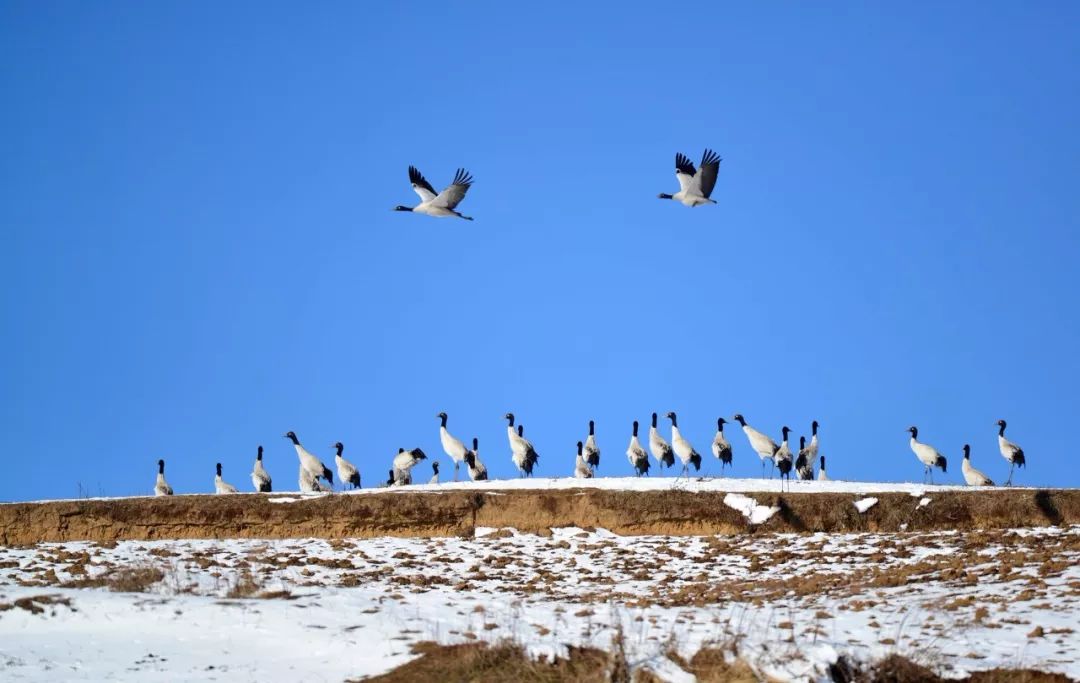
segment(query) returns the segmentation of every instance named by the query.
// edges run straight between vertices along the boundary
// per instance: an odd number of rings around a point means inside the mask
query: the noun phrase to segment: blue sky
[[[692,22],[657,3],[536,5],[513,3],[141,3],[7,2],[0,5],[0,245],[3,249],[0,419],[7,453],[0,500],[150,492],[159,456],[177,492],[211,491],[215,461],[244,489],[258,443],[279,489],[296,488],[296,457],[282,434],[290,429],[328,462],[339,439],[369,484],[381,480],[399,445],[439,453],[436,412],[448,411],[452,433],[481,440],[481,455],[495,476],[513,476],[502,414],[515,411],[542,456],[538,475],[567,475],[589,419],[597,420],[604,476],[631,472],[624,456],[632,420],[676,409],[684,434],[705,453],[719,415],[745,414],[752,425],[776,435],[784,423],[803,434],[817,418],[832,477],[871,480],[922,480],[905,431],[911,423],[951,460],[947,481],[959,482],[961,446],[971,442],[974,462],[992,477],[1005,479],[994,422],[1003,416],[1030,460],[1018,483],[1076,486],[1080,479],[1069,445],[1078,411],[1080,311],[1076,273],[1080,250],[1080,4],[1067,2],[886,5],[875,3],[727,7],[706,2]],[[412,163],[440,189],[462,165],[477,179],[461,208],[474,223],[391,212],[393,205],[416,202],[405,171]],[[691,210],[655,196],[676,189],[672,156],[681,150],[697,161],[706,145],[724,156],[713,206]],[[761,465],[735,429],[735,475],[756,476]]]

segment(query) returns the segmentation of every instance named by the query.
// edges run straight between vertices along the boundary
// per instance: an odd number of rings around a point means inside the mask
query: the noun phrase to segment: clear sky
[[[1072,435],[1080,407],[1080,285],[1080,3],[1067,2],[833,3],[798,5],[699,3],[694,17],[665,3],[415,3],[5,2],[0,7],[0,245],[3,249],[0,422],[5,444],[0,500],[150,493],[160,456],[177,492],[211,491],[215,461],[244,490],[259,443],[278,489],[296,489],[297,459],[283,433],[294,429],[309,449],[332,463],[331,443],[340,439],[368,485],[382,480],[399,445],[441,455],[435,414],[445,409],[457,437],[477,437],[493,476],[513,476],[502,414],[515,411],[541,456],[538,475],[569,475],[589,418],[597,420],[603,475],[626,474],[630,421],[676,409],[684,434],[705,454],[718,416],[737,412],[774,437],[786,423],[798,438],[816,417],[833,478],[921,481],[922,469],[908,447],[908,425],[951,459],[945,481],[960,482],[961,446],[970,442],[975,465],[1002,481],[1008,469],[997,450],[995,420],[1004,417],[1030,460],[1017,483],[1078,486]],[[405,172],[414,163],[441,189],[462,165],[476,181],[461,208],[475,223],[391,212],[393,205],[416,203]],[[690,209],[655,197],[677,189],[672,158],[680,150],[697,161],[707,145],[724,157],[712,206]],[[735,475],[758,475],[760,462],[734,427]]]

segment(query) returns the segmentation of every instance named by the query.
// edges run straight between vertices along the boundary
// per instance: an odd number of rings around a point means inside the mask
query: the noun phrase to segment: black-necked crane
[[[593,470],[585,459],[583,452],[583,443],[579,440],[577,443],[577,453],[575,462],[574,477],[577,478],[593,478]]]
[[[657,460],[658,466],[662,469],[665,467],[672,467],[674,463],[675,454],[668,442],[661,436],[657,428],[658,415],[654,412],[651,416],[651,425],[649,433],[649,447],[653,457]]]
[[[155,486],[155,496],[169,496],[173,495],[173,489],[165,480],[164,472],[165,464],[163,459],[158,459],[158,471]]]
[[[785,425],[782,429],[783,438],[781,443],[773,457],[776,466],[779,471],[783,489],[783,480],[787,480],[790,487],[790,474],[793,464],[793,456],[788,443],[788,436],[791,430]]]
[[[333,475],[330,469],[317,458],[305,449],[299,441],[297,436],[292,430],[283,435],[291,441],[298,456],[301,466],[310,474],[313,479],[318,480],[320,477],[325,479],[332,488],[333,482]]]
[[[221,463],[216,463],[216,474],[214,480],[215,490],[216,494],[233,494],[238,492],[237,488],[234,486],[225,482],[222,478],[222,467]]]
[[[466,453],[464,458],[468,471],[471,480],[475,481],[488,480],[488,475],[486,467],[479,459],[478,446],[478,439],[474,437],[472,441],[472,449]]]
[[[632,436],[626,454],[630,463],[635,470],[637,477],[648,474],[650,463],[648,454],[639,442],[638,435],[639,423],[634,421],[632,427]]]
[[[694,207],[706,204],[717,204],[710,197],[716,183],[721,158],[714,152],[706,148],[702,159],[700,169],[696,169],[688,157],[680,153],[676,153],[676,175],[681,190],[673,194],[660,193],[658,197],[662,199],[672,199],[680,202],[688,207]]]
[[[503,418],[508,420],[507,434],[512,453],[512,460],[519,470],[521,476],[531,476],[534,467],[539,457],[532,443],[514,430],[515,416],[511,413],[506,413]]]
[[[414,207],[399,205],[393,210],[419,213],[436,217],[456,217],[471,221],[473,217],[465,216],[455,210],[459,203],[463,200],[473,181],[471,175],[462,168],[458,168],[452,183],[441,192],[437,194],[432,186],[424,177],[417,168],[409,166],[409,177],[412,188],[421,199],[421,203]]]
[[[344,445],[340,442],[336,442],[333,447],[335,448],[335,463],[341,485],[350,484],[354,489],[361,488],[361,477],[356,467],[342,456]]]
[[[412,484],[411,472],[413,467],[421,461],[427,458],[426,454],[419,448],[414,448],[409,451],[399,447],[399,451],[392,461],[393,470],[396,474],[397,482],[403,484]]]
[[[932,474],[933,467],[939,467],[943,473],[947,471],[947,462],[945,457],[933,447],[917,440],[918,434],[918,428],[915,426],[910,426],[907,431],[911,434],[910,443],[911,449],[919,460],[924,466],[924,484],[927,476],[929,477],[931,485],[933,483]]]
[[[813,469],[813,458],[810,447],[806,445],[806,440],[804,436],[800,436],[800,447],[795,462],[795,468],[797,476],[799,480],[813,480],[814,476]]]
[[[763,468],[763,479],[765,475],[765,461],[768,460],[775,466],[774,456],[779,447],[774,440],[752,427],[748,425],[742,414],[737,414],[732,418],[739,423],[747,437],[752,449],[758,454],[761,460]]]
[[[586,462],[590,468],[597,468],[600,461],[600,450],[598,447],[595,436],[595,425],[593,420],[589,420],[589,432],[586,440],[584,443],[584,457]]]
[[[436,416],[441,420],[440,433],[440,441],[444,451],[454,464],[454,481],[457,481],[458,477],[459,466],[464,460],[465,454],[468,450],[462,442],[450,434],[447,429],[447,413],[441,412]]]
[[[998,441],[1000,453],[1010,464],[1010,470],[1009,477],[1005,485],[1011,485],[1013,475],[1013,471],[1016,466],[1025,467],[1026,463],[1024,452],[1017,444],[1011,442],[1005,437],[1006,421],[1002,419],[997,421],[999,428]]]
[[[726,438],[723,429],[727,421],[721,416],[717,421],[717,431],[711,445],[711,449],[714,456],[720,461],[721,467],[721,478],[723,474],[724,467],[732,465],[733,453],[731,445]]]
[[[672,434],[671,439],[672,448],[683,464],[683,468],[680,476],[689,475],[689,468],[692,463],[695,470],[699,472],[702,460],[700,455],[686,438],[682,436],[677,424],[677,415],[672,411],[667,413],[666,417],[671,420],[672,425],[671,430]]]
[[[263,448],[260,444],[257,451],[257,455],[253,470],[251,474],[251,480],[256,491],[262,493],[268,493],[272,491],[272,481],[270,476],[263,464]]]
[[[970,486],[995,486],[994,482],[988,477],[970,464],[970,444],[964,444],[963,449],[962,473],[966,483]]]
[[[439,484],[439,461],[433,461],[432,464],[433,475],[432,476],[428,483],[431,484]]]

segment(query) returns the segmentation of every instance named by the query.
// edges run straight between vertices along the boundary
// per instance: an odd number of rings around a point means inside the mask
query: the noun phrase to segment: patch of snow
[[[779,507],[760,505],[754,499],[744,495],[736,493],[730,493],[725,496],[723,501],[725,505],[742,513],[752,525],[759,525],[769,520],[773,515],[779,511]]]
[[[869,497],[854,501],[854,505],[860,514],[864,513],[872,507],[878,502],[878,498],[873,497]]]

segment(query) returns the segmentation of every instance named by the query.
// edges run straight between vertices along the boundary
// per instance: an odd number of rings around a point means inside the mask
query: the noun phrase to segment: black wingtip
[[[715,164],[719,164],[722,160],[720,156],[710,149],[706,148],[703,157],[701,164],[703,167],[707,165]]]

